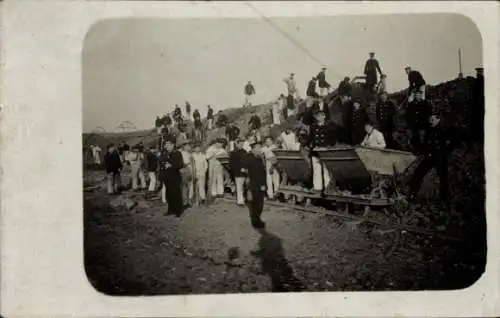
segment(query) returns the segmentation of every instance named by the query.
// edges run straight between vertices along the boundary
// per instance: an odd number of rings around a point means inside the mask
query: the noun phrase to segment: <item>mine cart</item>
[[[337,202],[351,203],[366,206],[377,206],[382,207],[391,205],[394,197],[397,195],[396,182],[398,175],[403,174],[408,167],[415,161],[416,157],[410,153],[386,149],[377,149],[362,147],[339,146],[331,149],[321,150],[316,152],[324,168],[329,172],[331,180],[322,193],[311,190],[312,165],[305,151],[294,151],[278,150],[274,151],[282,174],[282,182],[278,192],[284,200],[306,205],[312,199],[319,199]]]

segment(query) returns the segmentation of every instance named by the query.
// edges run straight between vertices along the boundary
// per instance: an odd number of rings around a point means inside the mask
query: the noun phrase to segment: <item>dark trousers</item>
[[[422,138],[421,137],[421,132],[424,130],[417,128],[412,128],[411,131],[411,137],[410,141],[411,147],[412,152],[415,154],[421,153],[423,146]]]
[[[409,189],[412,194],[416,195],[420,189],[423,179],[432,168],[436,169],[439,178],[440,186],[440,198],[446,203],[450,202],[449,201],[448,174],[448,160],[446,154],[434,154],[430,155],[427,155],[420,163],[415,170],[413,175],[409,182]]]
[[[166,197],[168,208],[167,214],[171,214],[180,215],[183,211],[182,188],[181,182],[163,182],[166,187]]]
[[[255,190],[251,190],[252,199],[249,203],[249,211],[250,215],[251,223],[255,225],[261,222],[261,215],[263,210],[265,193],[264,191]]]
[[[380,127],[382,134],[383,132],[384,139],[386,143],[387,148],[396,150],[400,150],[400,145],[395,141],[393,136],[394,130],[394,126],[392,125],[381,125]]]

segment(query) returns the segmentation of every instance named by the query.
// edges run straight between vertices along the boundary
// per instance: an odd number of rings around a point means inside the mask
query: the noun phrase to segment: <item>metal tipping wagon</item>
[[[323,192],[311,191],[312,167],[306,151],[298,151],[276,150],[275,152],[280,170],[282,174],[282,181],[278,192],[283,200],[295,202],[297,204],[307,204],[313,199],[322,199],[342,203],[351,203],[371,207],[386,207],[391,205],[394,198],[397,194],[394,187],[397,175],[404,174],[406,170],[417,158],[411,153],[393,150],[361,147],[340,146],[334,148],[316,151],[324,168],[328,171],[331,178],[330,182],[326,185]]]

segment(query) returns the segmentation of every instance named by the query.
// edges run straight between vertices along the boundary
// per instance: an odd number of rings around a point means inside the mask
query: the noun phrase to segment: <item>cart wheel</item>
[[[300,195],[296,195],[295,198],[295,204],[297,205],[301,205],[305,200],[304,196]]]

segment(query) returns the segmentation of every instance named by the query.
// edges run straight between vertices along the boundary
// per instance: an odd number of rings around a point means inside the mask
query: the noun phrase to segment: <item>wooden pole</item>
[[[461,49],[458,49],[458,53],[459,65],[459,71],[458,78],[463,78],[462,67],[461,53]]]

